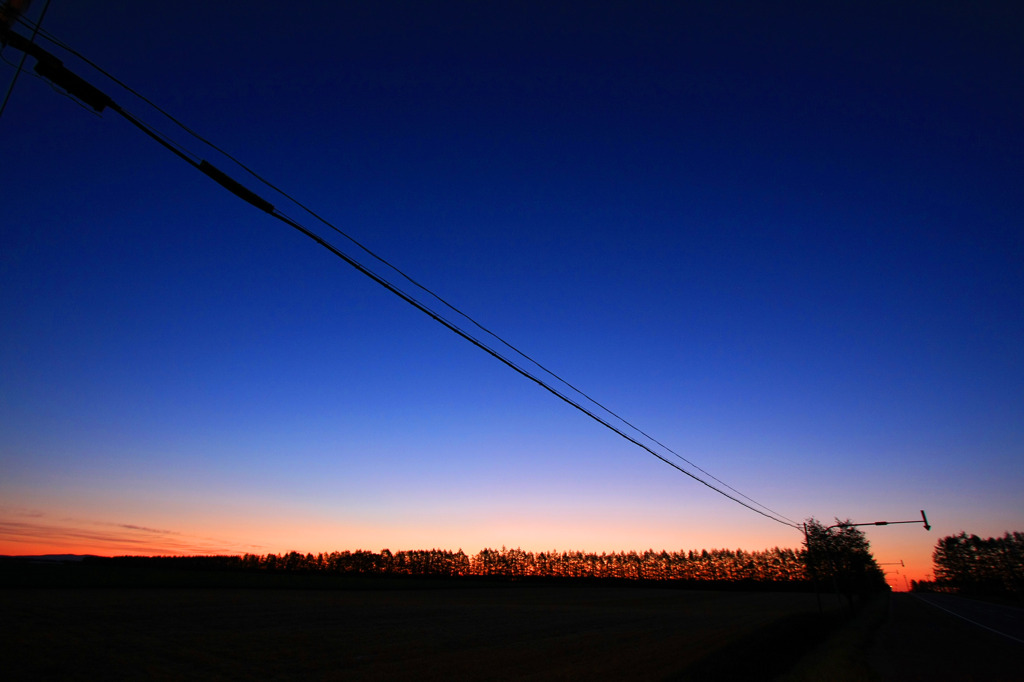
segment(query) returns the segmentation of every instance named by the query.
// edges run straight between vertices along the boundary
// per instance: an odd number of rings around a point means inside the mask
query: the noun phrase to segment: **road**
[[[981,601],[945,594],[921,594],[915,596],[929,604],[978,626],[1005,637],[1024,645],[1024,609]]]
[[[1018,681],[1024,678],[1024,639],[1021,628],[1024,624],[1024,610],[980,602],[950,595],[925,595],[895,594],[892,598],[889,618],[876,635],[869,657],[869,663],[883,681],[897,680],[901,682],[926,681]]]

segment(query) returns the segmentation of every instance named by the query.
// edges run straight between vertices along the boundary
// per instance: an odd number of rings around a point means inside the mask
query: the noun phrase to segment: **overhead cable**
[[[675,463],[610,421],[496,350],[443,315],[324,239],[309,228],[283,214],[270,202],[209,162],[192,153],[139,118],[125,111],[108,96],[70,71],[55,57],[5,28],[3,40],[37,58],[36,72],[99,112],[108,107],[180,158],[243,200],[307,236],[369,278],[526,378],[536,383],[563,401],[675,469],[738,504],[776,522],[799,529],[799,524],[745,495],[666,446],[550,370],[423,285],[300,202],[255,172],[231,155],[196,133],[165,111],[48,33],[39,31],[44,37],[85,62],[123,88],[148,104],[189,134],[232,161],[260,182],[281,195],[323,224],[338,233],[373,258],[486,334],[628,428],[738,495],[734,496]],[[738,498],[743,497],[761,510]]]
[[[419,282],[392,263],[288,193],[252,169],[239,159],[189,127],[164,109],[51,34],[44,31],[42,36],[81,60],[134,96],[146,103],[174,124],[197,140],[227,158],[258,181],[287,199],[318,221],[343,237],[374,259],[393,270],[404,279],[429,295],[480,330],[535,366],[543,372],[563,385],[622,424],[708,477],[757,506],[796,525],[800,524],[739,491],[644,431],[579,388],[555,373],[544,365],[492,331],[440,295]]]

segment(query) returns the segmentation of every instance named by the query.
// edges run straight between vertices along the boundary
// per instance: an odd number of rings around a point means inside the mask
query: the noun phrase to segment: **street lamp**
[[[831,530],[837,528],[844,528],[860,526],[881,526],[912,523],[923,523],[924,530],[929,531],[931,527],[928,521],[925,511],[920,509],[921,517],[920,521],[918,519],[907,521],[880,521],[865,523],[856,523],[842,522],[826,527],[824,530],[827,535],[831,535]],[[807,524],[805,523],[803,529],[807,546],[810,550],[810,539],[807,528]],[[819,608],[820,612],[821,608],[820,594],[817,589],[817,582],[815,579],[815,589],[818,600]],[[833,583],[838,595],[838,586],[836,579],[835,573],[833,573]],[[834,558],[829,557],[832,561],[834,570],[835,566]],[[901,559],[900,564],[904,565]]]
[[[832,528],[858,526],[880,526],[911,523],[923,523],[924,529],[927,531],[931,529],[924,510],[921,510],[921,520],[901,521],[880,521],[865,523],[840,523],[827,527],[826,530],[831,530]]]

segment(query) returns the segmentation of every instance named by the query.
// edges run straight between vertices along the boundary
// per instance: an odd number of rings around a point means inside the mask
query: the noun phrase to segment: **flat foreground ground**
[[[757,660],[761,653],[793,648],[795,632],[816,627],[817,605],[814,594],[749,593],[637,588],[508,586],[458,589],[384,590],[146,589],[0,589],[0,618],[5,630],[0,646],[5,679],[343,679],[347,680],[516,679],[768,679],[786,669],[787,661]]]

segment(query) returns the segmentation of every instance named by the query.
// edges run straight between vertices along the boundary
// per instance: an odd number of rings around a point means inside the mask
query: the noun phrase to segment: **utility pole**
[[[819,585],[817,577],[817,572],[815,572],[814,581],[815,594],[819,611],[819,615],[823,615],[823,609]],[[803,532],[805,536],[805,544],[808,553],[810,550],[810,541],[806,521],[803,525]]]
[[[31,4],[31,0],[9,0],[0,7],[0,35],[5,46],[8,42],[6,38],[11,28],[21,15],[26,12]],[[24,51],[0,106],[0,117],[4,112],[23,69],[28,53]],[[40,17],[33,30],[29,43],[33,45],[42,23],[48,9],[50,0],[46,0]]]
[[[59,59],[34,43],[33,39],[28,39],[10,29],[8,25],[0,23],[0,42],[36,59],[35,72],[83,103],[89,106],[98,113],[114,104],[111,98],[65,67]],[[118,113],[125,115],[119,107],[113,107]]]
[[[9,28],[22,14],[26,12],[31,4],[32,0],[8,0],[0,9],[0,24],[4,29]]]

